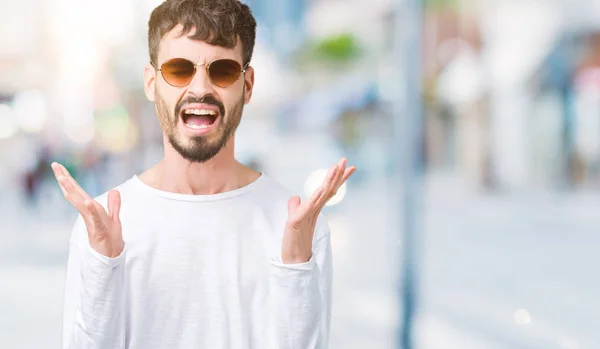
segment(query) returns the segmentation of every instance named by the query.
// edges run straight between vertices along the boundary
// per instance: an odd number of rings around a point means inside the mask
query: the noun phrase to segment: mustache
[[[216,106],[219,110],[221,116],[224,116],[225,110],[223,103],[218,100],[212,95],[206,95],[201,98],[190,96],[186,97],[178,102],[175,109],[175,115],[179,115],[183,107],[188,104],[199,103],[211,105]]]

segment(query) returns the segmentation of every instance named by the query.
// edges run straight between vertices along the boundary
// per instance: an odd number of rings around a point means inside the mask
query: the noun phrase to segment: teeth
[[[216,111],[212,110],[202,109],[188,109],[184,111],[185,114],[196,115],[215,115],[217,114]]]
[[[209,127],[208,125],[195,125],[186,123],[186,127],[187,126],[194,129],[205,129]]]

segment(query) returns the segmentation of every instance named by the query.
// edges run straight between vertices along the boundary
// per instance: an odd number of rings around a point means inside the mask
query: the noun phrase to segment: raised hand
[[[99,253],[107,257],[112,258],[119,256],[124,248],[121,223],[119,217],[121,201],[119,192],[115,190],[109,191],[108,200],[108,214],[104,207],[90,197],[78,184],[72,177],[64,166],[55,162],[51,166],[65,198],[79,211],[86,225],[90,246]]]
[[[347,160],[343,157],[338,163],[330,169],[323,183],[313,194],[309,199],[302,202],[299,196],[292,197],[288,202],[288,219],[285,226],[282,248],[282,262],[285,264],[292,264],[303,263],[309,261],[312,255],[312,247],[314,232],[319,213],[328,201],[333,197],[344,182],[355,172],[356,167],[352,166],[346,169]]]

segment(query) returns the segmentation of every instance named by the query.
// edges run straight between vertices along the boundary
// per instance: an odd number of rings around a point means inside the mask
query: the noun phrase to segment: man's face
[[[198,66],[194,78],[187,86],[175,87],[168,84],[159,72],[149,65],[145,69],[145,86],[148,99],[155,102],[158,119],[163,132],[171,145],[182,157],[191,162],[204,162],[215,156],[228,142],[233,136],[240,122],[244,104],[248,103],[252,94],[253,80],[253,69],[249,68],[230,86],[223,88],[217,86],[212,83],[206,73],[205,65]],[[217,59],[224,58],[234,59],[243,66],[241,43],[239,39],[236,48],[230,49],[210,45],[202,41],[188,40],[187,35],[176,37],[181,27],[177,26],[163,38],[160,44],[156,64],[159,68],[162,63],[173,58],[184,58],[199,64],[207,64]]]

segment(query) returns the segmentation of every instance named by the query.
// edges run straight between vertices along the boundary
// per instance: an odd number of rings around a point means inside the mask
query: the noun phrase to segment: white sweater
[[[63,349],[85,349],[323,349],[328,348],[331,308],[332,263],[329,228],[323,215],[319,217],[313,243],[313,257],[305,264],[283,265],[280,258],[282,238],[287,215],[287,201],[294,194],[263,173],[260,178],[243,188],[213,195],[190,195],[165,192],[148,186],[135,176],[118,186],[122,201],[120,214],[125,248],[121,255],[112,259],[99,254],[90,247],[85,226],[80,216],[76,219],[70,242],[63,317]],[[106,193],[95,199],[106,208],[107,197]]]

